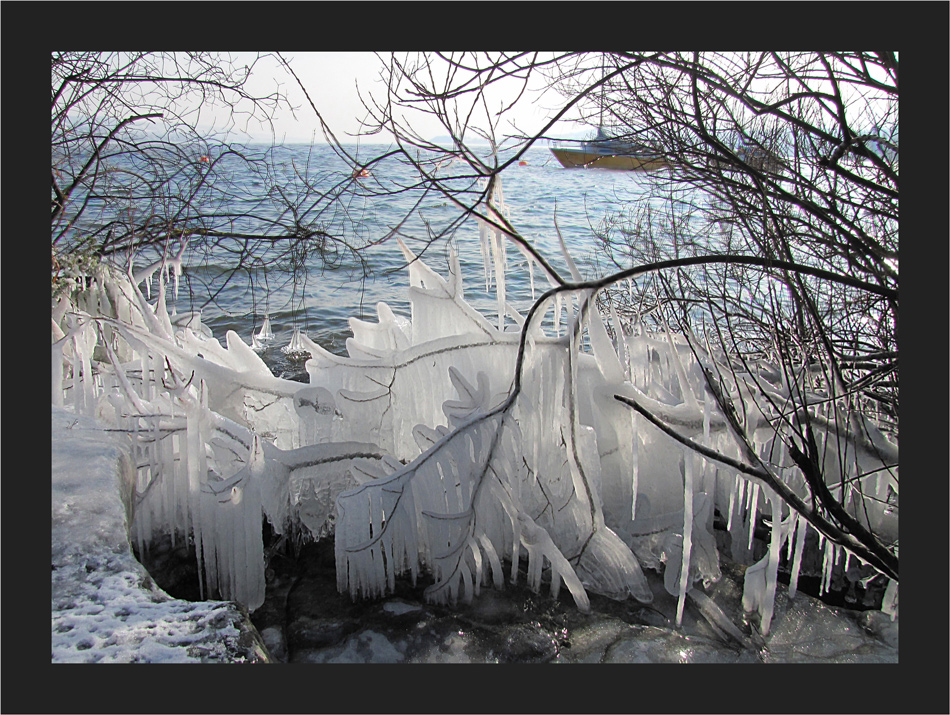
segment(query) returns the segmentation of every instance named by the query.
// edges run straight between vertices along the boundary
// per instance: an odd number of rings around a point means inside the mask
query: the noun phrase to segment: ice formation
[[[275,336],[272,330],[269,315],[266,314],[261,328],[259,332],[252,335],[252,348],[255,350],[263,350],[267,345],[269,343],[273,341]]]
[[[619,599],[653,599],[642,568],[663,571],[666,589],[679,599],[678,621],[689,591],[720,578],[718,551],[712,529],[715,509],[725,516],[735,559],[750,563],[753,530],[761,516],[772,522],[770,549],[747,571],[743,605],[761,617],[761,631],[768,633],[781,549],[792,556],[794,589],[808,524],[775,493],[724,462],[705,458],[630,409],[637,404],[691,441],[737,461],[743,457],[706,382],[718,359],[667,330],[652,334],[637,326],[625,333],[615,310],[604,316],[568,258],[575,282],[551,288],[524,317],[505,302],[506,239],[484,223],[480,229],[486,273],[499,298],[496,324],[465,302],[458,260],[453,255],[446,280],[402,245],[408,264],[411,316],[401,316],[381,302],[376,323],[351,318],[346,357],[327,352],[297,329],[285,351],[307,355],[308,385],[276,378],[253,349],[272,337],[268,317],[250,347],[230,331],[223,347],[195,314],[168,314],[166,289],[169,264],[177,281],[182,255],[133,275],[104,266],[52,309],[52,401],[107,421],[131,436],[139,463],[131,535],[143,549],[156,531],[193,539],[205,594],[234,599],[254,610],[264,599],[263,518],[277,531],[334,537],[338,587],[354,597],[376,597],[392,590],[397,576],[429,574],[428,599],[445,603],[467,602],[484,586],[515,582],[524,556],[529,587],[558,593],[563,583],[580,609],[589,609],[588,591]],[[897,516],[887,509],[887,493],[897,491],[896,448],[868,424],[862,432],[834,433],[834,421],[813,416],[823,438],[829,486],[855,481],[879,502],[844,501],[854,516],[881,534],[896,538]],[[785,398],[795,387],[745,372],[721,389],[746,410],[742,418],[758,452],[795,492],[804,486],[770,419],[748,398],[757,390]],[[155,272],[160,278],[155,302],[141,292]],[[826,578],[839,555],[829,540]],[[896,612],[896,584],[887,592],[886,607]]]

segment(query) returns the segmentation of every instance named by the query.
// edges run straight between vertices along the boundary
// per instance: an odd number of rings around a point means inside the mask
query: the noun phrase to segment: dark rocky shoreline
[[[666,593],[660,575],[646,571],[656,600],[648,605],[629,599],[621,603],[590,593],[591,614],[580,613],[567,592],[553,600],[545,587],[539,595],[528,590],[524,572],[515,586],[507,582],[502,592],[485,586],[471,604],[450,608],[425,603],[423,578],[414,587],[408,578],[397,578],[394,593],[381,600],[355,601],[337,591],[332,537],[293,548],[270,545],[265,603],[250,616],[275,662],[498,663],[607,662],[693,662],[748,663],[814,659],[807,651],[791,646],[810,617],[840,636],[839,648],[830,643],[819,660],[897,662],[897,629],[889,617],[861,602],[881,597],[871,589],[860,593],[842,568],[822,601],[816,598],[820,571],[799,578],[799,596],[787,599],[788,572],[780,583],[771,635],[764,641],[741,609],[743,566],[722,557],[723,578],[705,590],[742,633],[742,641],[710,623],[688,599],[682,626],[674,626],[677,600]],[[158,584],[177,598],[197,599],[197,564],[187,544],[178,539],[174,550],[167,536],[151,543],[147,563]],[[782,622],[796,622],[795,628],[786,633]]]

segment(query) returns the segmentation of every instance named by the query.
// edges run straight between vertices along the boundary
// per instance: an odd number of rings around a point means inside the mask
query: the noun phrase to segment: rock
[[[467,610],[467,615],[474,621],[487,624],[498,624],[509,623],[523,615],[523,608],[512,598],[510,593],[487,588],[482,590],[478,598],[474,599]]]
[[[385,635],[373,630],[364,630],[346,638],[342,644],[319,650],[311,650],[301,659],[306,662],[319,663],[397,663],[405,661],[405,651],[406,647],[404,641],[399,648]]]
[[[558,655],[557,662],[599,663],[603,662],[607,649],[631,626],[618,619],[611,618],[595,622],[589,625],[578,629],[571,634],[569,648],[561,649]]]
[[[287,657],[288,653],[284,633],[282,628],[275,626],[271,626],[260,631],[262,639],[273,659],[282,662],[287,662]]]
[[[888,633],[883,620],[878,617],[867,617],[863,613],[830,606],[801,594],[790,600],[786,592],[781,591],[777,594],[766,660],[772,662],[826,662],[851,663],[897,662],[897,629]],[[878,611],[878,616],[888,617]]]
[[[504,662],[545,662],[551,660],[557,655],[556,640],[539,628],[521,624],[506,629],[504,640],[498,657]]]
[[[717,642],[698,636],[688,636],[675,631],[647,626],[631,626],[607,649],[602,662],[609,663],[723,663],[756,662],[755,656],[749,652],[743,655],[733,650],[725,649]]]
[[[287,628],[289,645],[292,651],[318,649],[336,645],[349,635],[360,629],[359,620],[346,620],[342,621],[329,618],[314,618],[307,616],[298,616],[288,624]]]

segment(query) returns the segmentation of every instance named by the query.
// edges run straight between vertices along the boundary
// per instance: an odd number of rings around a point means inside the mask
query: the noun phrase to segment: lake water
[[[209,304],[206,283],[214,284],[234,260],[229,254],[194,256],[186,263],[187,289],[181,292],[176,306],[179,312],[201,309],[203,322],[222,340],[227,330],[235,330],[247,343],[260,327],[265,313],[269,314],[275,339],[263,357],[277,373],[300,374],[303,368],[288,362],[279,349],[288,343],[295,327],[330,351],[343,354],[350,316],[376,322],[376,303],[386,301],[397,313],[409,316],[405,260],[395,240],[389,240],[366,251],[371,273],[364,280],[355,260],[327,269],[317,257],[308,258],[309,276],[295,285],[286,273],[255,270],[249,275],[236,275]],[[502,173],[502,190],[510,221],[565,278],[569,276],[555,229],[555,201],[559,228],[585,278],[594,276],[596,241],[593,233],[606,213],[621,211],[624,203],[643,195],[645,185],[642,173],[604,170],[568,170],[561,167],[546,147],[535,147],[522,158],[526,165],[514,164]],[[351,241],[379,241],[408,214],[419,194],[408,192],[390,197],[350,197],[345,201],[346,214],[336,209],[327,215],[329,230]],[[498,312],[495,294],[486,290],[481,250],[476,223],[470,218],[455,232],[452,242],[459,254],[467,300],[489,317]],[[326,186],[349,176],[349,170],[329,146],[281,146],[274,154],[274,169],[316,177]],[[428,197],[401,228],[401,237],[412,250],[419,251],[426,245],[427,223],[438,228],[460,215],[460,210],[443,197]],[[508,247],[507,297],[523,314],[532,304],[531,285],[525,259],[515,247]],[[407,167],[387,159],[362,181],[366,187],[392,186],[410,179]],[[257,178],[234,175],[234,202],[252,204],[264,188]],[[447,276],[447,248],[444,242],[433,245],[424,256],[427,264]],[[363,161],[382,153],[385,147],[360,147],[359,156]],[[548,286],[538,268],[533,276],[538,295]],[[442,171],[461,171],[451,166]]]

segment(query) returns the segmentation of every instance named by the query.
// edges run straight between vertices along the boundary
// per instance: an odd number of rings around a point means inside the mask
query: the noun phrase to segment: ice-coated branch
[[[844,546],[894,580],[898,581],[897,558],[882,546],[879,541],[855,520],[849,517],[840,523],[846,528],[839,528],[821,516],[817,509],[809,506],[781,480],[763,467],[750,465],[699,444],[671,428],[648,411],[635,400],[625,395],[615,395],[616,400],[630,407],[671,438],[707,458],[721,463],[775,490],[783,500],[799,513],[818,531],[836,543]],[[811,476],[810,485],[813,479],[823,484],[820,477]],[[829,493],[826,500],[837,503]],[[819,491],[822,495],[822,504],[825,504],[825,495]]]

